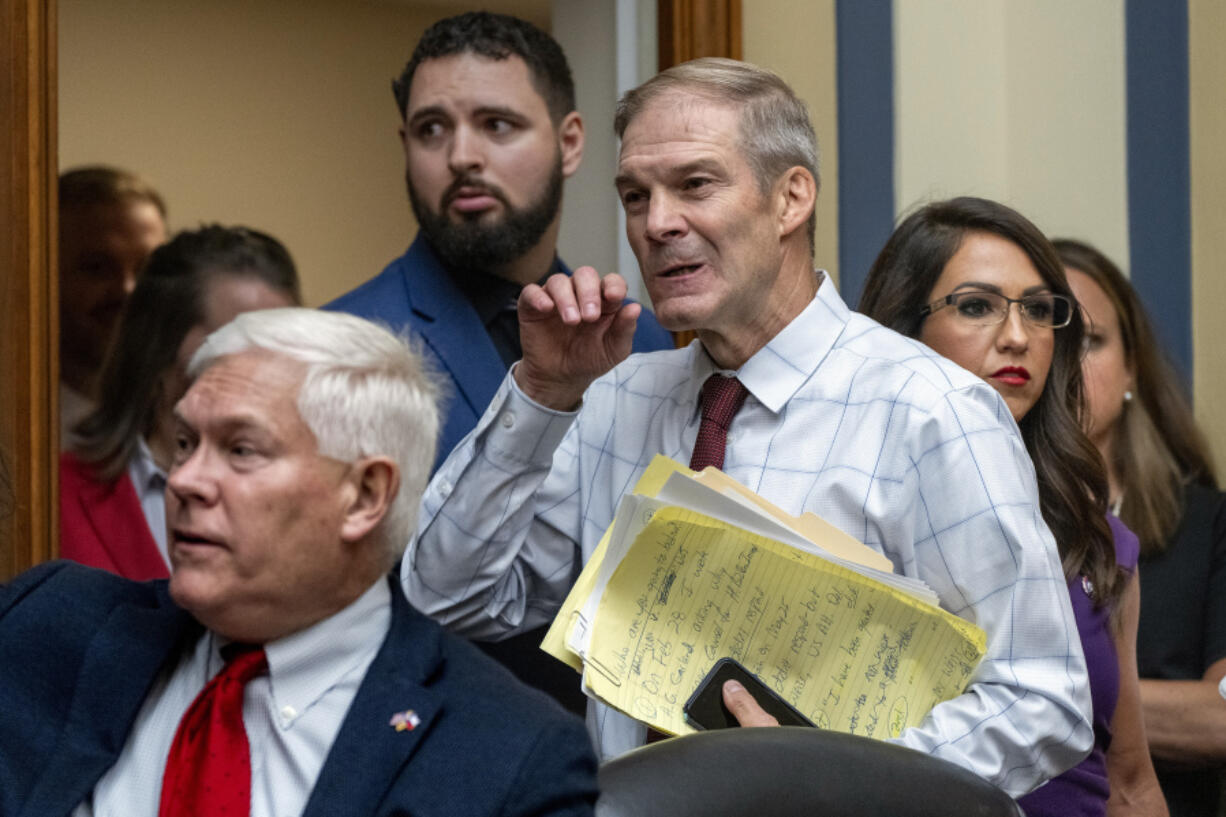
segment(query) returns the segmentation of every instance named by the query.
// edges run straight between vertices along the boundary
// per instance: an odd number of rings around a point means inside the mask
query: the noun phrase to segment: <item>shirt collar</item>
[[[798,315],[737,371],[720,370],[704,350],[694,356],[688,397],[698,406],[700,388],[710,374],[718,372],[738,377],[755,399],[774,413],[778,413],[812,375],[831,350],[844,330],[850,317],[850,312],[827,273],[817,271],[823,276],[815,297]]]
[[[386,577],[380,577],[363,595],[340,611],[308,628],[264,645],[268,665],[270,688],[276,711],[282,713],[283,721],[291,721],[305,712],[329,690],[356,669],[364,671],[384,640],[391,622],[391,591]],[[219,650],[226,643],[214,637],[213,661],[221,661]]]
[[[129,465],[129,475],[138,491],[160,491],[165,487],[167,480],[167,474],[156,462],[146,441],[142,436],[137,439],[137,447]]]
[[[483,325],[487,326],[505,309],[514,307],[522,289],[522,285],[496,275],[481,272],[458,277],[457,282],[466,297],[477,313]],[[550,267],[537,283],[542,286],[551,275],[565,270],[556,256]]]

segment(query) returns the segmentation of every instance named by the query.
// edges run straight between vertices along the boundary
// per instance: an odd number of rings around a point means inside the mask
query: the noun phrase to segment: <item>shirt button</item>
[[[452,483],[448,480],[444,479],[440,479],[437,486],[439,492],[444,498],[449,497],[453,489]]]
[[[283,721],[288,722],[293,720],[298,714],[292,706],[286,705],[280,711],[281,716]]]
[[[501,425],[505,428],[509,429],[512,428],[515,422],[515,418],[513,413],[508,411],[502,414],[501,419]]]

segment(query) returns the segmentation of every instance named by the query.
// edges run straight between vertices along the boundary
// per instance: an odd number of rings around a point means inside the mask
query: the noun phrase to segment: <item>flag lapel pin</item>
[[[410,709],[403,712],[395,713],[390,719],[389,724],[398,732],[411,731],[420,724],[420,718],[415,711]]]

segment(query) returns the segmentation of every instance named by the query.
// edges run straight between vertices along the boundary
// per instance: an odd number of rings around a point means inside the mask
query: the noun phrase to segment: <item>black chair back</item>
[[[600,770],[601,795],[596,808],[596,817],[676,817],[724,815],[746,815],[750,817],[792,817],[796,815],[840,817],[1021,817],[1022,811],[1011,797],[976,775],[956,765],[898,745],[804,726],[769,728],[734,728],[681,736],[645,746],[605,763]]]

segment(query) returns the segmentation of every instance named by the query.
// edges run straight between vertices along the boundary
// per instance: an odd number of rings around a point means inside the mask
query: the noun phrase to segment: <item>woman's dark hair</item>
[[[1018,423],[1036,470],[1042,515],[1056,540],[1067,579],[1082,575],[1092,581],[1097,604],[1114,603],[1126,586],[1116,561],[1112,534],[1106,520],[1108,489],[1104,468],[1097,451],[1084,432],[1080,422],[1085,409],[1080,357],[1085,329],[1080,310],[1074,310],[1070,325],[1055,331],[1053,360],[1044,390],[1033,408]],[[932,290],[947,264],[969,234],[986,233],[1009,240],[1024,251],[1051,291],[1074,300],[1059,258],[1048,240],[1028,219],[1005,205],[979,198],[963,197],[925,205],[905,218],[893,232],[871,268],[858,309],[880,323],[910,337],[918,338],[924,319],[921,310],[932,298]]]
[[[1164,551],[1182,515],[1183,485],[1192,481],[1217,489],[1217,481],[1207,442],[1200,431],[1178,374],[1163,354],[1139,297],[1117,266],[1094,247],[1072,239],[1057,239],[1052,243],[1065,266],[1084,273],[1102,289],[1117,314],[1126,362],[1134,374],[1134,399],[1124,403],[1123,413],[1115,428],[1110,466],[1124,491],[1121,518],[1139,536],[1144,554]]]
[[[166,372],[174,365],[181,345],[189,330],[205,321],[204,298],[209,282],[220,277],[251,277],[286,295],[296,304],[301,303],[297,270],[286,248],[272,236],[249,228],[211,225],[192,231],[184,231],[154,250],[124,309],[101,374],[98,406],[73,429],[77,440],[72,450],[85,462],[91,464],[100,480],[111,481],[122,473],[138,447],[140,438],[150,434],[155,423]]]

